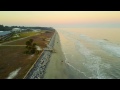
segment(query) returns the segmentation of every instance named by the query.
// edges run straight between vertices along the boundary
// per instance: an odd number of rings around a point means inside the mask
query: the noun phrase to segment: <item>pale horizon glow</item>
[[[0,11],[0,24],[4,25],[13,26],[11,25],[18,26],[41,26],[58,27],[87,27],[85,26],[91,27],[95,27],[93,26],[100,27],[116,27],[120,27],[120,11]]]

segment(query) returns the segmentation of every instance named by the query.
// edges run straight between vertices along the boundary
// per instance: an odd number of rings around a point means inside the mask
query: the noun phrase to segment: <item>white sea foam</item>
[[[110,54],[118,57],[120,57],[120,46],[109,42],[104,40],[98,40],[92,39],[89,37],[85,35],[80,35],[80,38],[92,43],[92,44],[96,44],[97,45],[103,49],[107,52],[112,53]]]
[[[71,37],[73,36],[69,33],[68,32],[66,38],[71,41],[75,43],[77,47],[76,50],[79,50],[80,53],[85,56],[86,59],[85,59],[83,63],[86,68],[90,70],[89,71],[92,73],[92,77],[87,75],[86,75],[85,71],[83,74],[88,77],[93,78],[111,78],[107,76],[105,72],[104,74],[104,69],[101,68],[104,68],[109,69],[110,68],[110,64],[103,63],[101,59],[101,57],[95,56],[92,51],[89,50],[80,43],[78,39],[77,41],[77,38]],[[84,35],[82,35],[80,36],[90,41],[94,41]],[[78,71],[79,72],[81,71],[77,69],[74,67],[74,66],[69,63],[69,65],[66,61],[66,63],[74,69]]]
[[[85,74],[83,75],[90,78],[106,79],[109,78],[109,79],[116,78],[120,78],[120,67],[119,63],[120,53],[120,45],[114,44],[107,40],[98,39],[92,38],[86,35],[93,35],[85,32],[86,33],[77,32],[70,30],[62,30],[59,32],[63,34],[60,34],[64,37],[64,41],[66,38],[67,44],[66,42],[62,42],[62,38],[61,41],[61,42],[65,44],[62,44],[64,48],[63,47],[63,52],[65,49],[66,61],[67,65],[68,65],[73,69],[71,70],[76,70],[77,72]],[[87,45],[88,42],[91,46],[95,46],[95,48],[95,50],[92,49],[88,46]],[[75,53],[74,56],[73,58],[72,55],[74,52],[78,54],[77,55]],[[81,57],[80,56],[80,60],[78,56],[79,53]],[[102,55],[104,54],[105,52],[107,56]],[[96,51],[100,54],[97,54],[96,56]],[[100,49],[101,54],[99,52]],[[98,48],[98,51],[96,48]],[[90,33],[92,33],[91,31]],[[85,44],[84,42],[85,40]],[[103,50],[103,54],[102,52]],[[101,55],[103,56],[100,56]]]
[[[85,59],[83,63],[88,70],[89,68],[89,72],[90,70],[93,76],[93,78],[109,78],[104,71],[104,69],[110,69],[111,68],[110,64],[109,64],[102,62],[102,60],[100,56],[99,56],[94,55],[94,53],[88,49],[83,45],[79,42],[76,42],[76,47],[79,48],[79,52],[83,55],[84,55],[86,59]]]
[[[120,46],[118,45],[113,44],[103,40],[97,40],[96,43],[101,47],[108,52],[109,52],[113,55],[119,57],[120,57]]]
[[[65,59],[65,63],[69,66],[71,67],[76,71],[80,73],[81,73],[88,78],[90,78],[91,80],[92,77],[87,76],[85,72],[81,72],[79,69],[75,68],[72,64],[68,63],[68,60],[65,54],[66,54],[68,53],[64,53]]]

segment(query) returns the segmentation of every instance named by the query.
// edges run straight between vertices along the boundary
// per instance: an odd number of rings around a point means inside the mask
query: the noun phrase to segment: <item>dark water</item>
[[[99,28],[93,29],[88,29],[76,28],[78,29],[72,28],[73,29],[67,28],[61,28],[57,29],[58,32],[59,33],[62,46],[62,49],[64,53],[66,60],[65,59],[66,64],[70,67],[74,77],[72,78],[81,78],[85,79],[89,78],[90,79],[94,78],[99,79],[120,79],[120,38],[119,40],[120,34],[120,29],[103,29],[105,30]]]
[[[0,31],[0,36],[3,35],[9,34],[11,32],[9,31]]]

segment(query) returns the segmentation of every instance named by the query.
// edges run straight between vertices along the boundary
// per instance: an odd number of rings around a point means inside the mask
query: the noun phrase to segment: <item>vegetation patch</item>
[[[32,52],[35,52],[33,51],[32,50],[31,54],[24,54],[26,53],[23,53],[29,49],[26,48],[27,44],[25,43],[31,39],[32,41],[33,39],[32,46],[36,45],[34,43],[42,48],[42,49],[46,47],[46,44],[50,43],[48,42],[50,41],[46,41],[46,38],[51,38],[53,36],[54,32],[50,32],[52,33],[44,33],[40,34],[40,32],[37,36],[34,32],[34,35],[30,37],[23,39],[14,41],[14,42],[7,43],[4,45],[25,45],[25,46],[0,46],[0,79],[4,79],[8,77],[10,73],[14,71],[20,67],[22,68],[17,73],[15,77],[12,78],[15,79],[22,79],[26,74],[37,59],[41,54],[42,51],[41,51],[37,54]],[[25,33],[24,35],[26,35]],[[43,40],[44,38],[45,40]]]

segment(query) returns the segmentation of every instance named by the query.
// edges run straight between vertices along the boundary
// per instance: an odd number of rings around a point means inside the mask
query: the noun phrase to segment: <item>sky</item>
[[[93,27],[120,27],[120,11],[0,11],[0,24],[8,26],[40,26],[53,27],[57,28],[62,27]]]

